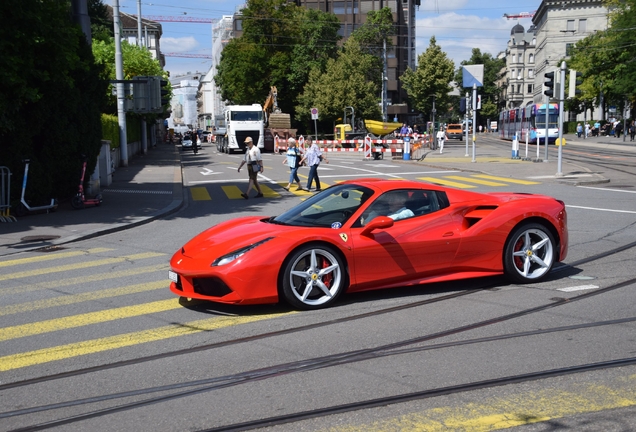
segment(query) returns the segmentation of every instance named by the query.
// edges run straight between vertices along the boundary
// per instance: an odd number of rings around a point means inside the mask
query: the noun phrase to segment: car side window
[[[448,201],[445,194],[436,191],[416,189],[410,189],[406,190],[391,191],[382,195],[365,210],[362,215],[352,227],[360,227],[364,226],[371,220],[379,216],[387,216],[392,218],[396,221],[426,215],[437,211],[448,206]]]

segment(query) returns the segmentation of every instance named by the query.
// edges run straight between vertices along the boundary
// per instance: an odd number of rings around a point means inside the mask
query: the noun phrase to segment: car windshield
[[[322,192],[315,195],[284,213],[271,219],[272,223],[296,226],[335,228],[339,228],[348,221],[351,217],[374,193],[371,189],[359,185],[351,184],[341,184],[329,188]]]

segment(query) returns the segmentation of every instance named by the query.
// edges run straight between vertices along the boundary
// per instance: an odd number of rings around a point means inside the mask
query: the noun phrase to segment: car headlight
[[[260,241],[244,247],[236,250],[218,258],[210,266],[220,266],[225,265],[232,262],[240,257],[249,251],[266,242],[274,238],[270,237]]]

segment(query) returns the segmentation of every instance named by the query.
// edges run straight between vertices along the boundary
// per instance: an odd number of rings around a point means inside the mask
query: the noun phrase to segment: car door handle
[[[443,234],[443,237],[449,237],[454,235],[454,232],[450,231],[452,232],[447,232]]]

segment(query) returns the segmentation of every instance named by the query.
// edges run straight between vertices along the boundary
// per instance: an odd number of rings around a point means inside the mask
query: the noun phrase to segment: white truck
[[[262,150],[264,149],[264,115],[262,106],[258,104],[250,105],[230,105],[225,107],[224,114],[226,134],[221,145],[221,151],[229,154],[235,151],[244,152],[246,146],[244,142],[247,137],[251,137],[254,143]]]

